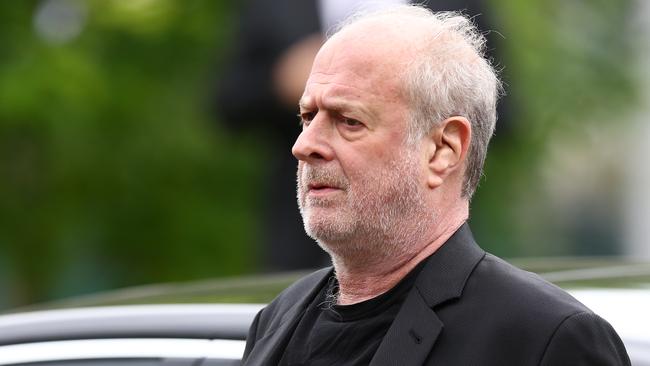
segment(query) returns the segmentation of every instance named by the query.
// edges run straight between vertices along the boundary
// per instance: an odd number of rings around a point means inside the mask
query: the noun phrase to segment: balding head
[[[462,193],[463,197],[470,199],[479,183],[488,145],[496,123],[496,104],[501,91],[501,85],[494,69],[484,55],[486,39],[467,17],[454,12],[434,13],[420,6],[406,5],[371,13],[360,12],[342,23],[329,40],[337,43],[340,39],[355,40],[358,47],[377,48],[377,52],[383,52],[385,67],[392,70],[388,73],[383,73],[384,77],[393,77],[410,110],[409,140],[415,141],[428,133],[440,122],[452,116],[461,116],[468,119],[472,128],[471,144],[468,151]]]
[[[482,95],[484,87],[476,69],[486,69],[491,76],[495,75],[468,35],[474,30],[467,19],[446,14],[433,14],[418,7],[406,6],[357,18],[344,26],[328,40],[317,54],[300,103],[303,129],[292,150],[298,161],[298,199],[307,233],[317,240],[332,256],[336,265],[379,264],[399,258],[411,258],[426,246],[453,232],[467,219],[469,198],[475,185],[475,171],[467,168],[482,164],[484,153],[477,159],[466,158],[472,153],[486,150],[472,146],[477,136],[489,136],[477,143],[487,145],[495,121],[488,118],[489,132],[471,133],[485,125],[483,115],[491,113]],[[488,88],[496,89],[495,76]]]

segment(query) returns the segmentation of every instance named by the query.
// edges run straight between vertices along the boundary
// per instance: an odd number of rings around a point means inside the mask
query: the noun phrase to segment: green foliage
[[[628,23],[632,14],[632,2],[627,0],[610,1],[604,0],[593,1],[493,0],[499,33],[503,35],[496,47],[504,62],[504,76],[508,91],[508,117],[512,128],[511,135],[491,146],[487,161],[486,177],[473,203],[472,224],[482,243],[497,254],[509,256],[528,255],[575,254],[575,239],[562,230],[555,221],[553,209],[548,206],[549,199],[540,168],[550,154],[554,137],[560,135],[578,144],[588,137],[587,128],[601,128],[613,123],[622,124],[619,115],[635,104],[636,85],[632,66],[635,55]],[[616,243],[610,243],[608,254],[616,253]],[[565,156],[571,152],[554,152]]]
[[[243,273],[252,269],[258,224],[255,215],[257,169],[255,144],[228,141],[207,111],[206,94],[228,32],[230,10],[224,3],[207,1],[87,1],[87,24],[79,37],[65,44],[48,44],[31,26],[37,8],[37,2],[1,2],[0,19],[3,49],[0,64],[0,176],[0,256],[4,258],[0,274],[4,279],[0,291],[9,297],[0,300],[0,306],[16,305],[65,295],[134,284]]]
[[[210,84],[232,35],[235,8],[227,2],[203,0],[59,0],[85,6],[86,20],[79,35],[66,42],[49,42],[35,29],[35,16],[44,2],[34,1],[0,2],[0,216],[0,294],[0,308],[129,285],[239,274],[255,269],[259,226],[257,182],[264,164],[260,138],[234,140],[225,135],[207,109]],[[629,66],[634,56],[625,25],[630,13],[630,0],[546,1],[492,0],[498,31],[506,37],[495,47],[503,56],[513,134],[491,148],[484,181],[472,205],[474,231],[488,249],[504,255],[565,253],[566,249],[540,240],[554,237],[547,232],[551,222],[539,176],[539,166],[548,152],[548,141],[559,132],[580,138],[582,125],[601,122],[634,102],[634,81]]]

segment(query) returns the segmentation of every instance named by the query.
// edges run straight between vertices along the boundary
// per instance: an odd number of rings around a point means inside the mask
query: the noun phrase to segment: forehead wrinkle
[[[310,81],[310,84],[327,85],[331,85],[333,90],[329,92],[325,91],[324,94],[332,94],[333,96],[337,96],[341,94],[348,94],[343,89],[352,89],[360,91],[364,93],[372,94],[362,88],[352,85],[334,82],[328,81],[318,82],[320,81]]]
[[[326,86],[329,85],[335,87],[322,93],[329,98],[334,97],[341,98],[345,98],[348,96],[353,96],[356,98],[362,98],[362,95],[356,94],[347,93],[343,90],[348,89],[353,89],[365,94],[373,98],[383,100],[390,101],[392,96],[386,95],[379,93],[375,93],[369,90],[359,87],[352,85],[329,81],[313,81],[309,80],[308,84],[314,84]],[[306,98],[314,98],[310,95],[307,95]],[[387,89],[393,89],[392,87]]]
[[[325,85],[332,85],[334,88],[326,89],[321,93],[314,96],[308,94],[303,96],[299,102],[300,107],[308,110],[320,106],[320,108],[337,112],[354,112],[359,111],[368,116],[374,117],[375,113],[368,109],[363,99],[363,95],[345,90],[352,89],[352,91],[358,91],[370,96],[372,98],[379,99],[379,95],[368,92],[360,88],[343,84],[335,83],[326,83],[314,82],[314,84]]]
[[[336,97],[332,97],[327,99],[323,100],[323,107],[328,110],[331,110],[337,112],[349,112],[360,111],[365,114],[370,116],[375,115],[365,107],[363,103],[355,101],[346,100],[345,98]]]
[[[349,113],[359,111],[369,117],[375,117],[376,115],[361,102],[347,99],[343,97],[335,96],[321,98],[321,105],[322,109],[332,111],[339,113]],[[319,109],[314,107],[313,97],[308,96],[299,102],[299,107],[304,110]]]
[[[349,76],[353,76],[359,79],[368,79],[368,68],[364,68],[366,72],[363,75],[355,70],[354,64],[350,65],[347,65],[344,70],[346,74],[353,74]],[[330,72],[322,71],[312,71],[310,74],[310,78],[313,76],[319,76],[332,77],[337,75],[341,73],[341,71],[334,71]],[[327,70],[334,68],[331,64]]]

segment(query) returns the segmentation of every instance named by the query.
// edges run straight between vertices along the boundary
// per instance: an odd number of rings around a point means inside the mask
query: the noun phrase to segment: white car
[[[187,304],[92,306],[98,303],[149,301],[197,299],[201,301],[215,301],[214,293],[228,294],[230,299],[242,293],[265,293],[261,300],[268,301],[280,289],[301,275],[289,274],[235,280],[149,287],[115,292],[106,296],[75,302],[85,306],[55,310],[34,311],[0,315],[0,365],[29,366],[229,366],[240,365],[248,327],[263,304]],[[650,264],[614,264],[565,262],[559,265],[545,260],[517,263],[522,267],[532,269],[566,289],[575,297],[612,324],[622,338],[634,366],[650,366]],[[548,271],[540,267],[540,263],[552,270]]]
[[[232,366],[240,364],[248,328],[255,315],[263,305],[242,304],[234,305],[185,304],[181,305],[137,305],[79,308],[30,312],[0,316],[0,365],[7,365],[72,366],[105,366],[109,365],[126,366]]]

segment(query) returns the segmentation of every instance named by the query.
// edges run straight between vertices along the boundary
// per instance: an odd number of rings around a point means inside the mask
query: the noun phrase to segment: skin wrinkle
[[[336,105],[339,101],[348,106],[367,115],[368,119],[361,119],[366,125],[371,132],[375,129],[375,122],[379,117],[378,112],[382,112],[386,109],[396,110],[397,106],[405,104],[396,98],[384,97],[380,97],[375,93],[359,87],[350,86],[346,84],[331,82],[318,82],[312,83],[310,78],[305,94],[301,99],[303,112],[320,112],[321,109],[326,110],[337,110]],[[326,91],[318,98],[309,95],[309,90],[314,88],[309,88],[309,84],[317,84],[324,87],[332,85],[338,88],[332,88],[330,92]],[[365,107],[360,100],[367,95],[369,100],[374,100],[381,101],[381,109],[378,111],[373,111]],[[350,100],[350,95],[345,92],[346,89],[354,89],[360,91],[361,95],[354,94],[354,99]]]
[[[355,86],[339,83],[329,81],[323,82],[315,81],[310,79],[308,82],[312,84],[329,85],[333,85],[348,89],[355,89],[360,91],[364,93],[370,93],[369,91]],[[373,94],[374,97],[381,98],[394,103],[403,103],[401,95],[402,93],[395,90],[395,88],[391,88],[391,93],[400,94],[400,98],[388,98],[377,94]],[[299,106],[302,104],[299,102]],[[302,97],[301,100],[302,102]]]
[[[328,102],[325,106],[326,109],[332,110],[340,112],[350,112],[358,110],[365,114],[370,118],[377,118],[377,116],[373,113],[363,106],[363,104],[356,101],[351,101],[347,100],[343,97],[338,97],[330,97]],[[299,102],[299,107],[301,110],[301,112],[317,112],[318,108],[311,106],[315,104],[310,101],[314,98],[306,97]],[[354,97],[358,100],[361,96],[356,94]]]

